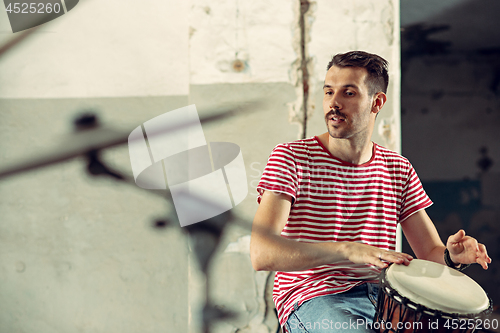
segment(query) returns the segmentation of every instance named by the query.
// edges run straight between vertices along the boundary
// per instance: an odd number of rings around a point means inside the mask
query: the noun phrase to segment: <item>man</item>
[[[370,322],[374,318],[378,275],[389,263],[408,265],[413,258],[407,254],[395,252],[395,233],[398,222],[418,258],[445,264],[445,254],[451,267],[478,262],[485,270],[491,262],[484,246],[461,230],[449,237],[445,247],[425,210],[432,203],[423,190],[420,182],[410,163],[403,157],[372,142],[371,137],[377,115],[385,104],[388,83],[387,62],[379,56],[358,51],[333,56],[325,78],[323,108],[328,132],[315,137],[276,146],[271,155],[258,187],[260,204],[254,219],[251,240],[251,261],[256,270],[276,271],[273,296],[281,324],[288,332],[317,332],[363,330],[363,326],[354,328],[348,324],[361,319]]]

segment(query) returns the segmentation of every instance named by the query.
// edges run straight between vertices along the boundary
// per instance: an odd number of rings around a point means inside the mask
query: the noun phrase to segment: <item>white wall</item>
[[[188,19],[189,1],[153,1],[87,0],[79,2],[77,6],[66,14],[42,26],[28,41],[6,56],[0,63],[0,98],[41,98],[143,96],[187,95],[189,90],[188,59]],[[1,39],[5,40],[12,36],[6,12],[2,10],[0,14],[0,23]]]

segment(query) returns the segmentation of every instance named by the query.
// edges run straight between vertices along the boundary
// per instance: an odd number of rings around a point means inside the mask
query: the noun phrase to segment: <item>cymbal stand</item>
[[[237,317],[235,312],[219,309],[211,304],[210,295],[209,267],[218,246],[224,230],[230,221],[236,221],[233,215],[228,211],[221,214],[203,221],[183,227],[183,230],[188,236],[191,241],[192,249],[198,262],[200,269],[204,276],[206,281],[205,294],[205,303],[202,310],[203,333],[209,333],[211,323],[217,321]],[[87,161],[87,172],[92,176],[107,176],[138,188],[134,181],[106,165],[100,158],[100,149],[94,149],[85,154]],[[97,118],[94,114],[87,113],[76,119],[74,124],[77,131],[82,131],[99,126]],[[154,227],[162,228],[176,223],[170,219],[161,219],[154,222]],[[206,205],[207,199],[195,196],[191,194],[190,195],[194,202],[198,201]],[[147,192],[157,193],[171,202],[172,200],[170,193],[167,188],[166,194],[160,194],[155,191],[149,191]]]

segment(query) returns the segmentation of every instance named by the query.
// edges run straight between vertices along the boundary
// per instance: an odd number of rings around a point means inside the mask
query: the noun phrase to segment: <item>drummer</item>
[[[254,219],[251,240],[251,261],[256,270],[276,271],[273,296],[281,326],[291,333],[300,332],[358,331],[369,330],[360,321],[371,322],[374,316],[378,289],[377,278],[381,270],[391,263],[408,265],[413,258],[407,254],[395,252],[396,227],[399,222],[407,239],[417,258],[445,264],[459,269],[476,262],[486,269],[491,261],[484,246],[461,230],[448,238],[446,246],[442,243],[435,227],[425,211],[432,203],[424,191],[415,171],[406,158],[371,141],[375,120],[387,100],[388,64],[381,56],[358,51],[335,55],[328,65],[324,85],[323,108],[327,132],[317,136],[276,146],[272,152],[257,189],[259,206]]]

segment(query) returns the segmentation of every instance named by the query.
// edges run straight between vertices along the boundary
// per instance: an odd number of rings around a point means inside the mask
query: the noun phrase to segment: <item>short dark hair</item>
[[[353,51],[342,54],[338,54],[334,56],[327,66],[327,72],[332,66],[343,67],[358,67],[365,68],[368,73],[366,80],[370,95],[373,95],[378,92],[386,93],[389,81],[388,70],[388,62],[380,56],[361,51]]]

